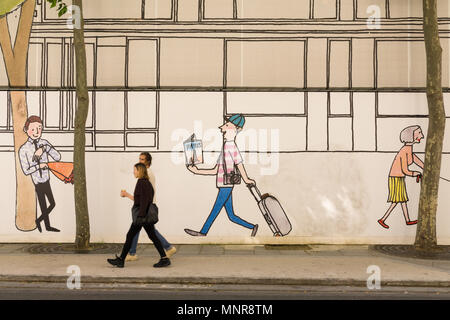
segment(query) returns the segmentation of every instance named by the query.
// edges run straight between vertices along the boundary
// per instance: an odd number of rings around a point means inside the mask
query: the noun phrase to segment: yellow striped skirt
[[[389,177],[389,194],[387,202],[399,203],[400,202],[406,202],[409,200],[407,194],[406,188],[405,177]]]

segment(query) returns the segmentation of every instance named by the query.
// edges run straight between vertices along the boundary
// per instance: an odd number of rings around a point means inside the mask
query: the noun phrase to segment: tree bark
[[[11,41],[6,15],[0,18],[0,46],[3,53],[6,68],[9,81],[9,86],[18,91],[10,91],[10,95],[12,106],[12,111],[14,134],[14,147],[15,161],[16,183],[16,227],[22,231],[30,231],[36,229],[36,202],[34,186],[30,176],[24,176],[18,157],[18,151],[21,145],[26,141],[27,137],[23,129],[23,127],[28,116],[26,97],[26,92],[18,90],[26,88],[26,70],[28,54],[28,48],[36,1],[34,0],[27,0],[22,4],[20,19],[18,27],[16,41],[13,48]]]
[[[440,175],[442,152],[445,127],[445,114],[441,81],[442,73],[442,49],[440,44],[437,15],[437,0],[423,0],[423,25],[427,65],[427,95],[429,115],[429,124],[426,142],[423,181],[420,195],[418,221],[415,242],[415,248],[423,250],[430,250],[437,246],[436,227],[436,215],[438,203],[438,191]]]
[[[89,249],[90,235],[89,215],[88,211],[87,192],[85,166],[85,128],[89,106],[89,101],[87,85],[86,56],[84,34],[84,24],[82,12],[82,0],[73,0],[73,5],[80,8],[81,29],[74,28],[74,37],[76,68],[76,79],[77,107],[75,115],[74,153],[74,191],[76,218],[76,230],[75,247],[78,249]]]

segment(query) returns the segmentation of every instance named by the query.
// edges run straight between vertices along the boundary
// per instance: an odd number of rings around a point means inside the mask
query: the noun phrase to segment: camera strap
[[[225,175],[228,174],[226,161],[225,156],[225,144],[226,142],[223,143],[222,154],[222,159],[224,167],[224,173]],[[235,172],[235,165],[233,161],[233,168],[232,172]]]

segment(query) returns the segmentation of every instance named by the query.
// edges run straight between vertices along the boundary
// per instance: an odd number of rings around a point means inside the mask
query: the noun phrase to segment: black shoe
[[[37,228],[40,233],[42,233],[42,230],[39,219],[37,219],[35,220],[36,226]]]
[[[60,232],[60,230],[56,228],[50,227],[46,227],[46,230],[50,232]]]
[[[119,257],[118,258],[117,254],[115,259],[107,259],[107,262],[114,266],[118,267],[119,268],[123,268],[124,266],[124,260]]]
[[[171,263],[169,259],[170,258],[161,258],[159,262],[153,265],[153,267],[158,268],[162,267],[166,267],[170,265]]]

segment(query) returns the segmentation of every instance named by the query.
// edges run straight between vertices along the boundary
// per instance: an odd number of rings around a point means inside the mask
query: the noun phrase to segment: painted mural
[[[157,197],[160,218],[155,233],[166,252],[175,252],[174,243],[381,243],[411,243],[415,233],[428,114],[425,90],[426,62],[420,25],[421,1],[364,0],[290,1],[254,0],[128,0],[126,7],[121,0],[84,1],[87,72],[90,108],[86,126],[86,163],[89,210],[92,217],[91,241],[120,242],[131,220],[129,206],[135,182],[130,175],[130,169],[137,160],[146,166]],[[8,0],[0,3],[0,162],[8,170],[0,188],[7,200],[0,204],[0,241],[28,241],[71,242],[75,228],[73,189],[73,136],[76,105],[73,18],[70,10],[60,17],[48,1]],[[438,216],[438,235],[441,243],[450,243],[450,218],[442,213],[450,205],[449,184],[442,184]],[[443,86],[446,102],[450,97],[450,38],[443,33]],[[450,177],[450,139],[445,134],[442,175]],[[450,19],[448,2],[439,3],[439,13],[443,23]],[[135,260],[138,232],[133,240],[127,259]],[[376,5],[379,9],[375,18],[366,8]],[[396,21],[387,28],[382,23]]]

